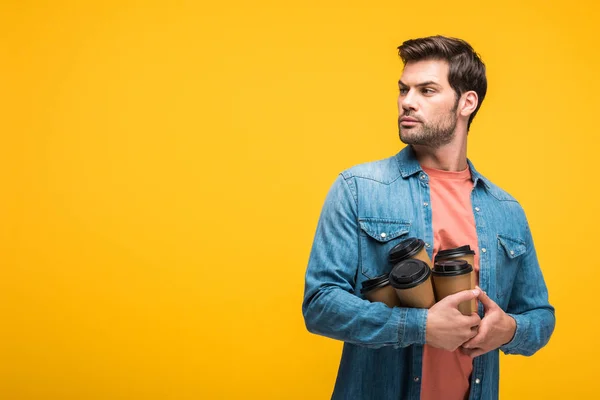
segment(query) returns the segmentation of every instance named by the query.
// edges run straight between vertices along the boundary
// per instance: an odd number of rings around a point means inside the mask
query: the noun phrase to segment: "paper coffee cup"
[[[425,243],[423,240],[416,238],[408,238],[395,245],[389,252],[388,259],[391,264],[395,265],[404,260],[411,259],[415,259],[423,261],[431,268],[432,264],[427,252],[425,249]]]
[[[365,298],[372,302],[382,302],[390,307],[399,306],[401,305],[398,297],[394,289],[389,282],[389,274],[386,274],[363,282],[361,292]]]
[[[467,261],[470,265],[474,267],[474,259],[475,251],[471,249],[470,245],[466,245],[451,249],[441,250],[437,253],[435,258],[435,262],[451,260],[462,260]],[[471,288],[475,288],[477,283],[476,282],[476,275],[475,270],[471,275]],[[477,301],[475,298],[472,302],[472,312],[477,312]]]
[[[464,290],[474,289],[472,282],[473,268],[471,264],[463,260],[450,260],[446,261],[440,261],[435,263],[432,273],[433,283],[436,301],[439,301],[448,296]],[[459,304],[458,308],[461,313],[465,315],[470,315],[475,312],[474,307],[476,306],[475,299],[463,302]]]
[[[429,308],[435,304],[435,298],[431,278],[432,271],[428,264],[421,260],[410,259],[402,261],[395,265],[389,275],[389,281],[391,285],[395,290],[398,298],[402,306],[418,308]]]
[[[471,249],[470,245],[465,245],[456,248],[441,250],[438,252],[435,258],[435,262],[442,261],[459,259],[460,260],[464,260],[473,266],[474,264],[474,258],[475,252]]]

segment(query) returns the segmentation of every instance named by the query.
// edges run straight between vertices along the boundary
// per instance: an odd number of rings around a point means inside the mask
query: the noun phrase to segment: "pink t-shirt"
[[[429,176],[430,198],[434,239],[433,257],[441,250],[448,249],[470,244],[471,249],[475,250],[474,267],[477,283],[479,274],[479,260],[478,243],[474,217],[471,202],[471,193],[473,185],[469,168],[459,172],[452,172],[426,168],[422,168]],[[470,376],[473,368],[471,358],[463,354],[458,350],[451,352],[424,345],[422,372],[421,400],[463,400],[468,398],[470,385]]]

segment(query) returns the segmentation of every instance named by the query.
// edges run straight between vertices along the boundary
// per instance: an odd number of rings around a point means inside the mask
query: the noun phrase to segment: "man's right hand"
[[[477,327],[481,320],[478,314],[474,313],[469,316],[463,315],[457,308],[459,304],[465,301],[469,301],[479,296],[481,290],[475,289],[462,291],[444,298],[429,309],[426,324],[426,343],[434,347],[450,351],[454,351],[464,343],[473,337],[477,334]]]

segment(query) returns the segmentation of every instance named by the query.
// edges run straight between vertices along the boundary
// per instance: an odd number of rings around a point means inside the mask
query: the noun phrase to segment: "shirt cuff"
[[[511,341],[504,345],[499,348],[506,354],[512,354],[517,353],[520,345],[525,341],[527,337],[530,324],[530,321],[528,317],[522,315],[512,314],[507,314],[515,320],[516,326],[515,333]]]
[[[399,341],[399,345],[403,347],[414,344],[425,344],[426,334],[426,324],[428,312],[428,309],[414,308],[405,308],[397,308],[400,312],[399,335],[398,334]]]

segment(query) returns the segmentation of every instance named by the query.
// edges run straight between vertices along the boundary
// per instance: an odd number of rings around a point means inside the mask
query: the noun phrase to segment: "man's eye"
[[[405,95],[408,91],[408,89],[404,88],[400,88],[400,90],[399,90],[401,95]]]
[[[422,88],[422,93],[427,94],[431,94],[435,93],[435,90],[431,88],[424,88],[423,90]]]

